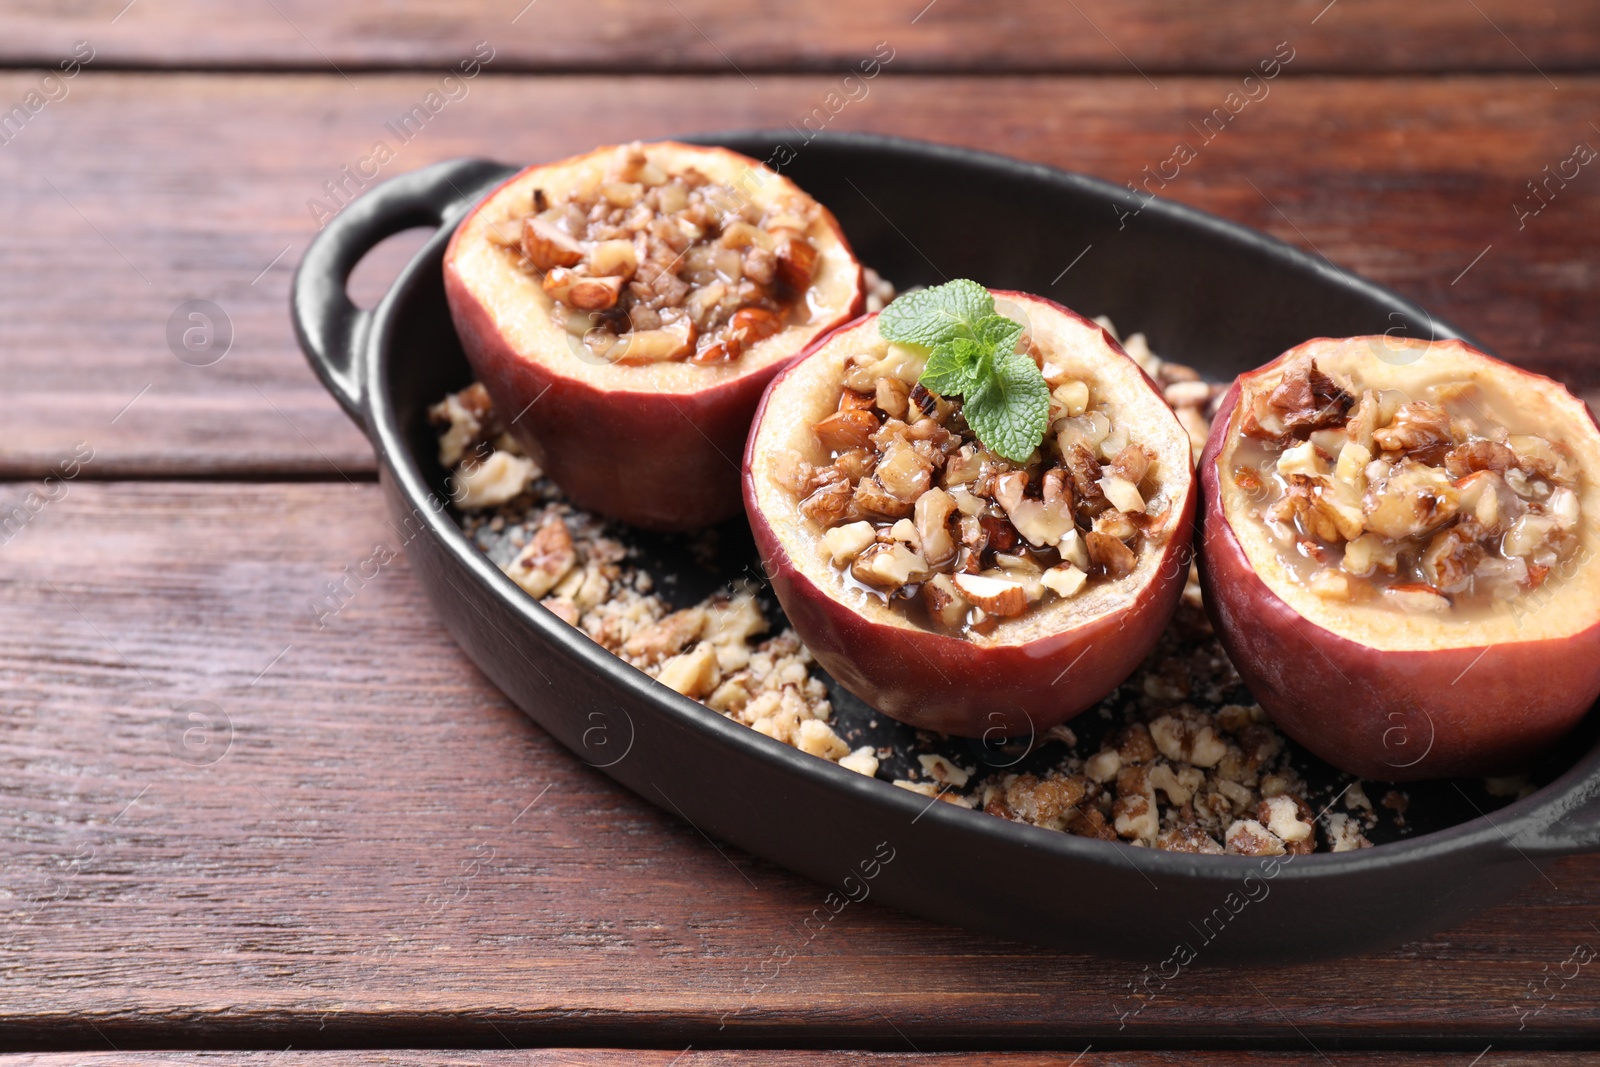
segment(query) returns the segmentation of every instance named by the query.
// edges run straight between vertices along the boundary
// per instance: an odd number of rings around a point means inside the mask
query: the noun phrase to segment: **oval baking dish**
[[[1462,792],[1455,817],[1372,849],[1280,860],[1158,852],[1054,832],[939,803],[796,751],[683,697],[615,658],[528,597],[464,536],[447,511],[425,408],[470,377],[447,311],[441,277],[442,252],[460,218],[517,169],[479,159],[439,164],[389,181],[347,207],[311,244],[293,285],[293,317],[301,342],[320,378],[373,442],[387,506],[412,535],[407,553],[447,629],[496,686],[583,760],[703,832],[859,897],[861,863],[875,870],[871,895],[915,914],[1013,939],[1158,963],[1189,952],[1208,962],[1267,963],[1351,954],[1418,937],[1501,899],[1537,875],[1544,858],[1600,848],[1600,761],[1591,716],[1537,792],[1486,814]],[[1400,296],[1259,233],[1169,201],[1141,201],[1107,182],[971,151],[872,136],[823,134],[797,150],[783,171],[834,211],[862,260],[902,287],[959,277],[1040,294],[1147,334],[1155,350],[1224,381],[1311,337],[1402,332],[1427,339],[1462,336]],[[438,228],[373,311],[355,308],[344,287],[354,265],[385,237],[418,225]],[[763,160],[776,157],[782,137],[752,132],[701,138]]]

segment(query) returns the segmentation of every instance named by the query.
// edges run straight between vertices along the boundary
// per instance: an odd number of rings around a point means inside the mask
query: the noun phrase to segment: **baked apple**
[[[1103,329],[1048,299],[960,282],[904,295],[883,312],[837,330],[776,378],[762,401],[745,455],[745,502],[764,565],[792,625],[828,673],[874,708],[916,727],[969,736],[1022,736],[1051,727],[1094,705],[1138,666],[1169,619],[1185,584],[1197,491],[1188,436],[1151,381]]]
[[[1397,780],[1514,771],[1573,727],[1600,695],[1600,569],[1592,566],[1600,504],[1600,436],[1589,410],[1557,383],[1492,358],[1462,343],[1361,337],[1312,340],[1238,380],[1225,397],[1200,464],[1206,505],[1200,567],[1207,604],[1225,647],[1258,701],[1284,731],[1333,765],[1363,777]]]
[[[449,307],[467,357],[515,435],[577,505],[647,528],[686,530],[729,518],[739,511],[739,460],[755,406],[771,377],[818,336],[861,313],[862,273],[833,215],[791,182],[756,161],[725,149],[664,142],[615,147],[524,170],[505,183],[461,222],[445,254],[443,272]]]

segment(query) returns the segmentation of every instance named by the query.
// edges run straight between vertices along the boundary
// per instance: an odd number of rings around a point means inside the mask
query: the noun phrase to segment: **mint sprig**
[[[993,298],[986,288],[968,279],[958,279],[943,285],[906,294],[886,306],[879,318],[879,332],[886,340],[929,349],[929,359],[918,381],[932,392],[945,396],[960,396],[967,421],[985,448],[1013,462],[1023,463],[1042,441],[1048,424],[1049,388],[1033,359],[1015,350],[1025,327],[995,312]]]

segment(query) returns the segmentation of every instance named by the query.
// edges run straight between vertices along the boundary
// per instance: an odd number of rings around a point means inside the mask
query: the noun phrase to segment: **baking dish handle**
[[[361,361],[373,313],[355,305],[347,293],[347,281],[355,266],[384,239],[411,228],[454,226],[462,215],[495,185],[516,171],[513,167],[481,159],[460,159],[435,164],[391,179],[363,194],[329,221],[312,241],[298,268],[291,291],[291,313],[299,343],[320,379],[357,424],[366,427],[366,390]]]

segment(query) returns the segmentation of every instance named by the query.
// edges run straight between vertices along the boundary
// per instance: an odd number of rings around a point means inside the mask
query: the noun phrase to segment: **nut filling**
[[[514,254],[521,269],[542,278],[542,290],[553,299],[555,320],[596,358],[627,366],[677,360],[706,365],[736,361],[746,349],[809,315],[806,295],[817,265],[817,249],[805,236],[820,216],[818,204],[804,196],[791,196],[772,206],[757,205],[732,185],[717,183],[691,166],[670,171],[651,161],[643,146],[636,144],[619,149],[603,180],[554,200],[544,189],[534,189],[529,212],[489,228],[490,239]]]
[[[858,356],[848,361],[837,410],[812,428],[832,461],[820,467],[801,463],[797,476],[800,512],[823,527],[822,548],[852,583],[898,607],[917,623],[957,635],[989,632],[1003,619],[1021,616],[1033,606],[1076,596],[1092,583],[1117,581],[1134,572],[1146,542],[1164,538],[1165,499],[1152,451],[1132,441],[1094,394],[1093,384],[1063,373],[1025,336],[1019,344],[1040,366],[1051,391],[1050,428],[1038,450],[1023,464],[1015,464],[982,447],[962,415],[961,403],[932,393],[918,383],[921,358],[892,344],[886,356]]]
[[[1433,385],[1417,398],[1392,390],[1376,391],[1323,374],[1309,354],[1286,367],[1277,386],[1240,397],[1240,442],[1229,478],[1259,503],[1259,512],[1276,538],[1286,569],[1315,593],[1332,600],[1377,600],[1404,611],[1486,610],[1540,587],[1576,553],[1579,518],[1579,468],[1563,442],[1507,430],[1515,415],[1472,380]]]

